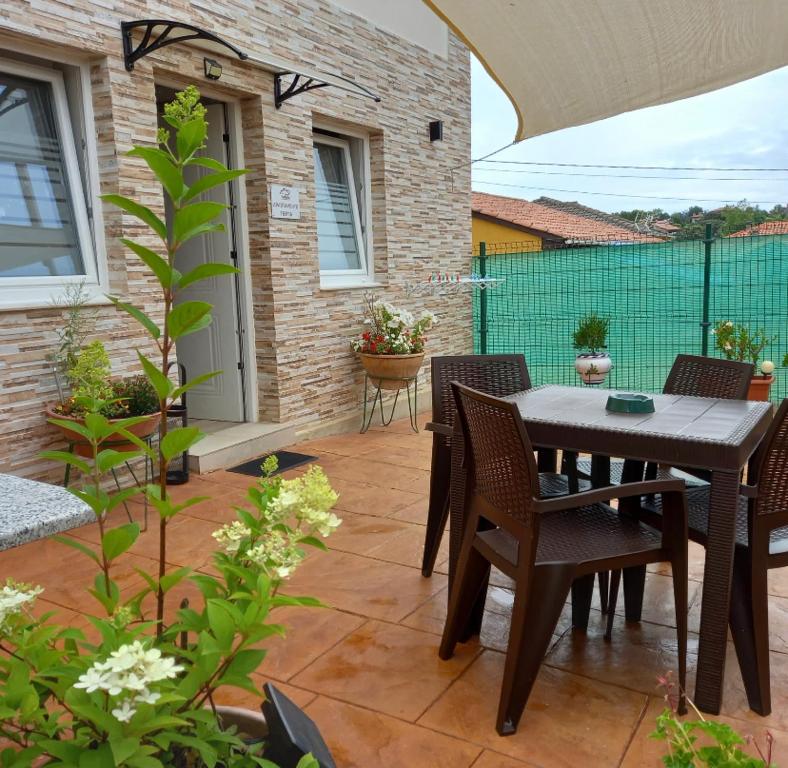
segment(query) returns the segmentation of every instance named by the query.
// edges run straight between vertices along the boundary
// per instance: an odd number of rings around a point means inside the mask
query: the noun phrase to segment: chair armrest
[[[741,484],[739,488],[739,494],[748,498],[758,498],[758,485],[753,485]]]
[[[448,425],[436,422],[429,422],[425,425],[425,429],[434,433],[445,436],[450,437],[453,435],[453,428]]]
[[[610,486],[546,500],[538,500],[535,505],[537,513],[543,513],[567,510],[607,501],[611,499],[618,499],[660,493],[683,493],[686,485],[682,479],[675,480],[656,480]]]

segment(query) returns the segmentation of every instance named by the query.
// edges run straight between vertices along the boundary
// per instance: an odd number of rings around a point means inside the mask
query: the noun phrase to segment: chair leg
[[[499,735],[510,735],[515,732],[526,705],[571,585],[574,569],[572,565],[536,566],[533,572],[533,583],[529,585],[518,579],[516,586],[502,688],[496,724]]]
[[[450,469],[450,455],[443,446],[434,445],[430,483],[430,492],[422,566],[422,576],[431,577],[449,515]]]
[[[606,571],[602,571],[597,574],[601,613],[604,615],[608,612],[610,584],[610,572]]]
[[[730,617],[730,627],[750,708],[765,717],[771,713],[767,580],[767,571],[763,566],[753,562],[754,558],[743,549],[737,547],[734,562]]]
[[[573,628],[578,629],[584,632],[587,631],[594,586],[594,574],[591,573],[574,580],[571,586],[572,604],[572,624]]]
[[[537,466],[540,473],[544,472],[553,473],[557,472],[557,452],[555,449],[541,448],[537,448]]]
[[[440,658],[446,660],[452,657],[457,643],[466,636],[468,623],[481,590],[486,587],[490,568],[490,564],[473,545],[479,521],[479,513],[472,513],[469,518],[467,531],[464,537],[454,582],[451,588],[446,622],[439,650]]]
[[[688,571],[686,549],[686,544],[683,552],[673,556],[672,569],[676,618],[679,677],[679,692],[678,713],[682,715],[686,713],[686,674],[688,615]]]
[[[644,589],[645,588],[646,570],[646,566],[636,566],[624,569],[623,573],[624,589],[625,611],[625,617],[627,622],[637,622],[641,621]]]
[[[620,585],[622,570],[617,570],[612,572],[610,581],[609,598],[606,629],[604,637],[605,641],[610,641],[612,636],[612,631],[615,618],[615,613]]]

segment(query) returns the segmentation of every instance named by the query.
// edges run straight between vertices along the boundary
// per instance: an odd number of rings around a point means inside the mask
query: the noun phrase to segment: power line
[[[749,177],[714,177],[692,176],[654,176],[634,174],[603,174],[577,173],[562,171],[529,170],[522,170],[514,168],[482,168],[476,167],[474,171],[483,171],[493,173],[516,173],[534,175],[547,175],[595,178],[629,178],[651,180],[673,181],[678,180],[723,181],[779,182],[788,182],[788,177],[768,178],[761,179]]]
[[[502,183],[480,180],[475,183],[510,188],[525,189],[535,191],[545,191],[584,195],[605,196],[640,199],[693,202],[708,202],[728,204],[735,204],[736,201],[732,199],[715,199],[672,197],[627,194],[617,193],[593,192],[589,191],[533,186],[528,186]],[[748,200],[747,202],[754,205],[783,205],[785,202],[775,201],[752,201]]]
[[[788,168],[747,168],[743,167],[729,168],[720,167],[676,166],[623,165],[605,164],[561,163],[553,162],[490,160],[486,162],[498,164],[562,167],[641,170],[690,171],[704,172],[708,171],[719,172],[788,172]],[[488,155],[471,161],[471,163],[481,162],[492,155]],[[491,154],[496,154],[507,147],[504,147]]]

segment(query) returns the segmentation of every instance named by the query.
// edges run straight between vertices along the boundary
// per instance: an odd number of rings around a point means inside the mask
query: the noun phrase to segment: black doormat
[[[275,455],[278,460],[278,470],[276,474],[316,460],[319,457],[288,451],[276,451],[271,454],[266,454],[244,463],[228,469],[227,471],[251,476],[258,477],[262,475],[261,464],[271,455]]]

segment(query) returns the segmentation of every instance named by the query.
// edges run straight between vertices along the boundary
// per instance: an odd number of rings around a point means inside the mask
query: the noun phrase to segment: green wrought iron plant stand
[[[404,387],[406,391],[411,429],[418,434],[417,416],[418,376],[389,378],[379,376],[371,377],[365,372],[363,411],[361,434],[366,433],[370,427],[375,413],[375,407],[379,406],[382,427],[389,426],[394,416],[399,396]],[[384,382],[390,382],[402,384],[396,390],[388,417],[385,414],[383,400],[383,391],[393,391],[382,386]],[[370,388],[374,390],[374,395],[370,408],[369,401]]]

